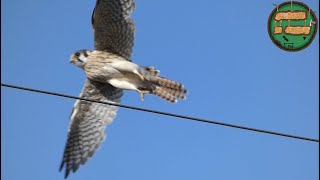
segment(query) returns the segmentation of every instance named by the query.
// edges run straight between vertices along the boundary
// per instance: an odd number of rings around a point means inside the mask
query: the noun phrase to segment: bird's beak
[[[69,63],[74,63],[74,55],[71,55],[70,58]]]

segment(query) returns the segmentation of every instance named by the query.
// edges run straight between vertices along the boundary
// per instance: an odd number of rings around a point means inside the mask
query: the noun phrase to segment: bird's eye
[[[78,52],[74,54],[76,55],[74,56],[79,57],[80,55],[80,53]]]

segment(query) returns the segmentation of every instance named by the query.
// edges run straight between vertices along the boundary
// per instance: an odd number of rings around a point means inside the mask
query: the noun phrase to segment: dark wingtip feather
[[[63,161],[61,163],[59,170],[60,173],[63,169],[66,163],[63,159]],[[70,171],[70,169],[69,171],[67,167],[66,169],[64,177],[64,179],[67,179],[69,175]]]
[[[65,163],[63,162],[65,161],[62,161],[59,168],[59,172],[61,172],[63,168]]]
[[[64,179],[67,179],[69,175],[70,171],[71,170],[66,169]]]

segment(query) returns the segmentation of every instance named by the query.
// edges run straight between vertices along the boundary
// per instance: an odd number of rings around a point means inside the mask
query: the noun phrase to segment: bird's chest
[[[123,74],[118,70],[114,68],[106,63],[102,64],[87,64],[89,65],[84,68],[85,72],[88,78],[95,81],[104,82],[109,82],[107,81],[113,78],[122,78],[123,76]]]

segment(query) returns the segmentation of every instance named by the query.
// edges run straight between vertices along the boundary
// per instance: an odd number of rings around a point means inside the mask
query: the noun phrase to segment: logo
[[[274,44],[283,50],[292,52],[301,50],[309,46],[312,42],[316,35],[317,31],[318,21],[316,17],[314,12],[305,4],[301,2],[293,1],[285,2],[279,5],[275,5],[276,7],[272,12],[269,17],[268,22],[268,32],[270,37]]]

